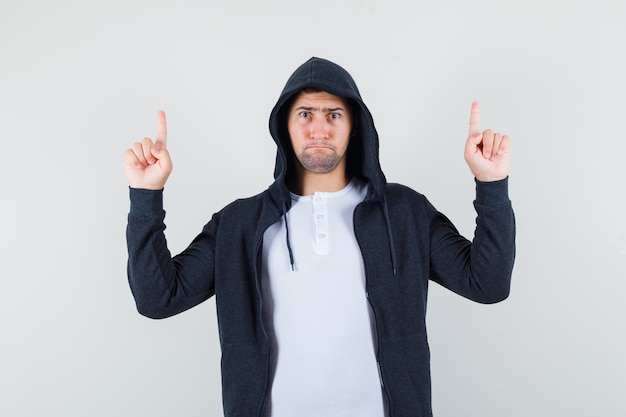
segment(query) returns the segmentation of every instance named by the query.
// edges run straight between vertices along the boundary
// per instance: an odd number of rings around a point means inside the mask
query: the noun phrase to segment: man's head
[[[280,199],[289,195],[280,187],[280,183],[285,184],[290,191],[297,192],[304,181],[309,185],[311,180],[315,183],[312,187],[315,191],[336,189],[340,184],[352,178],[360,178],[368,183],[368,189],[371,195],[378,195],[384,191],[386,180],[379,164],[379,142],[372,116],[362,99],[354,80],[344,68],[330,61],[321,58],[313,57],[297,68],[288,79],[270,115],[269,122],[270,132],[277,146],[276,161],[273,178],[280,180],[275,188],[281,191]],[[313,142],[311,130],[307,133],[305,126],[296,124],[298,112],[295,110],[302,105],[303,100],[311,99],[315,93],[319,93],[317,98],[332,100],[331,104],[314,104],[303,107],[326,108],[340,107],[344,110],[343,117],[338,118],[343,124],[340,129],[328,123],[338,115],[327,113],[313,120],[321,124],[313,127],[322,127],[321,120],[329,122],[324,125],[330,135],[324,143],[333,144],[325,150],[321,148],[314,152],[312,147],[307,147],[307,143]],[[327,173],[341,173],[342,180]],[[308,112],[299,116],[312,116]],[[330,180],[335,186],[327,186]]]
[[[323,174],[332,173],[336,171],[344,175],[346,168],[346,155],[353,126],[353,116],[350,104],[345,98],[333,95],[324,91],[313,89],[304,89],[295,95],[287,114],[287,126],[289,135],[294,153],[299,163],[298,170],[302,169],[308,173]]]

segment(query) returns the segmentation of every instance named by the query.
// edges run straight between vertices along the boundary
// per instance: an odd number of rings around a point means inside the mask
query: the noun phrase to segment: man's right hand
[[[149,138],[145,138],[140,142],[134,143],[132,148],[126,151],[124,157],[125,172],[130,187],[154,190],[162,190],[172,170],[172,164],[170,156],[167,150],[167,131],[165,114],[161,109],[157,114],[157,134],[154,142]]]

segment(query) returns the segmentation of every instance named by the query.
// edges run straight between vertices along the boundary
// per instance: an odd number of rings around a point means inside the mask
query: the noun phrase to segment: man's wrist
[[[482,181],[475,177],[476,189],[476,203],[482,205],[495,205],[507,203],[510,201],[508,194],[508,176],[503,179],[494,181]]]
[[[140,213],[144,215],[148,214],[161,215],[163,214],[163,189],[157,190],[153,190],[129,187],[130,205],[130,213]]]

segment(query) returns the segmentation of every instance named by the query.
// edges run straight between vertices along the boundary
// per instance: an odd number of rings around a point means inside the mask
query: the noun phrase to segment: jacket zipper
[[[380,336],[377,321],[376,312],[369,296],[369,275],[367,266],[364,259],[363,260],[365,277],[366,297],[367,301],[372,313],[374,328],[376,335],[376,363],[378,371],[381,388],[384,398],[385,408],[388,414],[386,417],[392,417],[391,412],[391,405],[384,381],[379,353],[381,346]],[[361,253],[361,257],[363,258],[363,251],[357,231],[356,226],[356,213],[359,208],[365,202],[361,202],[355,209],[353,215],[353,226],[356,239]]]
[[[255,284],[258,296],[259,296],[260,318],[261,328],[268,344],[268,353],[266,370],[265,375],[265,382],[263,398],[259,410],[258,417],[262,417],[265,406],[267,400],[269,383],[271,362],[272,352],[271,353],[272,347],[266,329],[264,319],[262,291],[260,285],[261,277],[259,277],[258,258],[260,252],[264,234],[268,229],[280,219],[280,216],[268,224],[263,230],[261,236],[256,243],[256,248],[254,253],[255,273]]]
[[[385,398],[384,397],[385,408],[388,414],[386,417],[391,417],[389,396],[384,382],[379,354],[380,348],[380,336],[378,330],[378,326],[375,311],[371,302],[368,292],[366,292],[366,298],[371,310],[374,323],[374,327],[376,334],[376,357],[378,373],[382,392]],[[366,287],[367,285],[367,271],[366,273]]]

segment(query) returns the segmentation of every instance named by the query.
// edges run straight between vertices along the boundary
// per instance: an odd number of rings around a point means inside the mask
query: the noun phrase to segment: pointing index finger
[[[167,133],[166,118],[165,114],[163,110],[159,110],[157,113],[157,131],[156,138],[155,142],[158,149],[167,149]]]
[[[475,136],[480,134],[480,107],[479,102],[475,101],[472,104],[469,125],[469,136]]]

